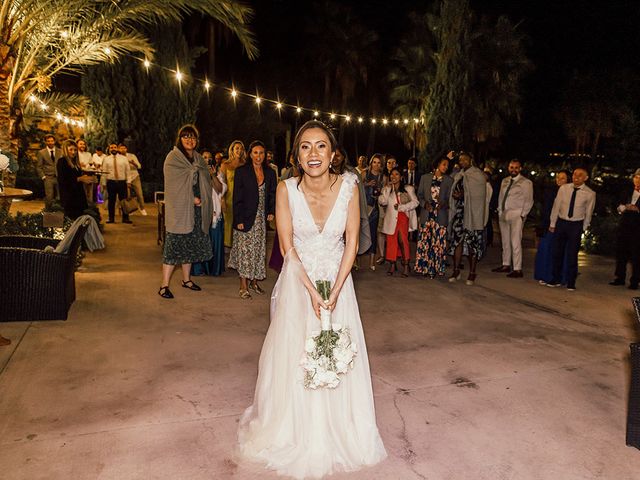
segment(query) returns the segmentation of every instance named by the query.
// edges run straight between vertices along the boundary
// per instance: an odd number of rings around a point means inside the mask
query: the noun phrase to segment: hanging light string
[[[73,118],[74,116],[66,114],[56,109],[52,109],[46,102],[38,98],[35,94],[31,94],[28,98],[31,103],[34,104],[35,108],[39,108],[42,112],[47,113],[54,117],[59,121],[69,125],[83,129],[85,126],[84,120],[80,119]],[[50,110],[54,110],[51,113]]]
[[[291,104],[279,99],[274,99],[263,97],[257,91],[255,94],[239,90],[233,86],[230,87],[222,84],[217,84],[213,83],[205,77],[204,79],[194,76],[190,76],[192,80],[201,84],[207,93],[214,87],[228,91],[230,96],[234,101],[240,97],[245,97],[251,99],[259,107],[265,104],[270,104],[279,112],[289,109],[299,115],[306,112],[311,114],[316,119],[327,118],[333,121],[341,119],[346,123],[354,122],[358,124],[369,123],[373,125],[379,124],[385,126],[389,125],[402,126],[406,126],[411,123],[416,124],[424,124],[424,119],[420,117],[408,118],[399,118],[392,116],[366,116],[324,111],[313,108],[308,108],[298,104]],[[173,75],[180,86],[187,81],[187,76],[180,70],[179,65],[174,69],[154,63],[145,58],[140,58],[133,55],[127,55],[141,63],[147,72],[153,67],[166,71]]]

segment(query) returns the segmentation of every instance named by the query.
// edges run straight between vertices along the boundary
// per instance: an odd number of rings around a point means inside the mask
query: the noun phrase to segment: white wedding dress
[[[359,347],[353,369],[343,376],[337,388],[310,390],[303,387],[303,371],[300,364],[307,335],[321,327],[312,309],[310,298],[301,280],[303,267],[313,283],[317,280],[335,281],[344,251],[344,236],[348,207],[357,180],[355,174],[345,173],[336,202],[321,232],[315,224],[304,195],[298,190],[296,177],[286,180],[293,223],[294,246],[300,261],[291,254],[286,254],[282,271],[274,288],[271,300],[271,323],[264,342],[259,362],[259,370],[253,405],[246,410],[241,418],[238,435],[240,456],[259,462],[281,474],[297,478],[317,478],[339,471],[352,471],[379,462],[387,456],[377,428],[367,352],[351,275],[346,279],[332,315],[332,322],[350,327],[352,340]]]

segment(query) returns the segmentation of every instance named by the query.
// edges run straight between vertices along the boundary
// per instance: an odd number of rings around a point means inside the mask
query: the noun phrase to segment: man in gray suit
[[[49,134],[44,137],[46,147],[40,150],[37,155],[37,173],[44,183],[45,197],[45,205],[50,206],[52,201],[59,198],[59,192],[57,180],[56,165],[56,160],[62,156],[62,151],[56,147],[56,140],[53,134]]]

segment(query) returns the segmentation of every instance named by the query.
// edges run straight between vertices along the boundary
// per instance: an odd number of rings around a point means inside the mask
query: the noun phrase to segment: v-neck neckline
[[[321,229],[315,219],[306,198],[305,191],[299,190],[299,192],[302,197],[308,213],[311,220],[318,234],[321,235],[323,234],[326,226],[332,217],[337,204],[341,194],[341,191],[345,182],[343,177],[340,175],[342,182],[339,190],[330,212],[324,222]]]

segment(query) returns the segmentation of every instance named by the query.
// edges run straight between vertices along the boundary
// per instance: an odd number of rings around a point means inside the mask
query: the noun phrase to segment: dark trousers
[[[113,222],[115,218],[116,195],[120,201],[121,201],[127,198],[127,186],[126,181],[107,180],[108,204],[108,211],[109,221]],[[128,214],[125,214],[122,210],[122,220],[124,221],[129,219]]]
[[[567,221],[562,219],[558,219],[556,225],[553,250],[553,276],[552,283],[561,283],[563,263],[566,255],[567,277],[567,287],[575,287],[578,270],[578,254],[581,240],[583,221]]]
[[[615,278],[625,282],[626,277],[627,263],[631,262],[632,270],[630,280],[630,285],[638,285],[640,281],[640,214],[636,213],[624,213],[623,218],[618,233],[616,253],[616,263]],[[632,215],[639,218],[625,218],[626,215]]]

